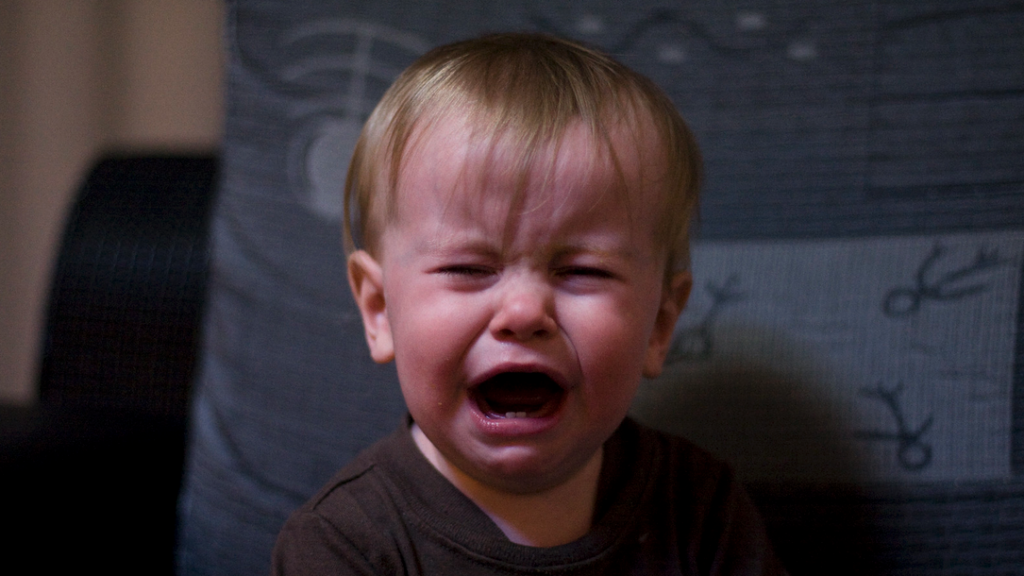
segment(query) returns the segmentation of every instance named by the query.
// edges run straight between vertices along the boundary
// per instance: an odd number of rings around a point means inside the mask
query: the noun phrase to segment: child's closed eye
[[[581,278],[604,279],[610,279],[615,277],[615,274],[609,270],[603,268],[588,266],[564,266],[555,270],[556,275],[565,278]]]
[[[444,275],[456,277],[474,278],[475,277],[483,277],[494,273],[493,269],[485,266],[465,264],[457,264],[439,267],[435,272]]]
[[[613,275],[608,271],[590,266],[563,266],[555,272],[560,276],[585,276],[597,278],[611,278]]]

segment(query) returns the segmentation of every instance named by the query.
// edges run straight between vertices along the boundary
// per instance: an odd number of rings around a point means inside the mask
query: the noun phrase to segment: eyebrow
[[[445,237],[432,239],[422,245],[421,252],[435,255],[454,254],[465,254],[480,255],[488,257],[499,257],[506,252],[506,248],[483,238],[470,238],[464,242],[455,238],[456,234],[450,234]],[[583,241],[556,244],[555,249],[544,257],[552,259],[562,259],[584,254],[589,255],[602,259],[630,259],[639,257],[639,253],[632,242],[616,243],[612,246],[604,246],[594,242]]]
[[[557,250],[552,257],[552,260],[569,259],[582,254],[590,258],[596,258],[598,262],[631,262],[635,265],[640,258],[640,254],[635,248],[633,243],[626,243],[619,247],[614,247],[610,249],[599,247],[585,245],[576,247],[571,246]]]

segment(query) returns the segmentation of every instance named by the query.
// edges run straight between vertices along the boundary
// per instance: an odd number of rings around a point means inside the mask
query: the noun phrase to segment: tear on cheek
[[[557,411],[564,397],[564,390],[546,374],[529,372],[523,373],[514,372],[501,374],[484,382],[474,389],[473,397],[480,411],[489,418],[540,418],[548,416]]]

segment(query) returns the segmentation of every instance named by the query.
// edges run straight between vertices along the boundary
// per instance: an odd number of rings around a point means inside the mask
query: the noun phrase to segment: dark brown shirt
[[[768,575],[784,574],[772,551],[758,513],[728,467],[685,440],[659,433],[627,419],[606,444],[594,526],[588,534],[573,542],[547,549],[512,544],[489,518],[430,465],[413,443],[408,424],[361,454],[334,477],[322,491],[292,515],[280,533],[273,555],[273,574],[283,576],[360,574],[393,575],[507,575],[530,574],[562,575],[659,574]]]

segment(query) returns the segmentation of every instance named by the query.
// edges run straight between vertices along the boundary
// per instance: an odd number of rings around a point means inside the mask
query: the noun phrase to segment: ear
[[[371,356],[377,363],[386,363],[394,359],[394,345],[386,310],[386,304],[383,286],[383,275],[381,265],[368,253],[359,249],[348,258],[348,276],[350,287],[362,317],[365,333]]]
[[[663,289],[661,303],[656,317],[653,331],[650,338],[643,368],[643,377],[654,378],[661,374],[662,368],[670,347],[676,322],[686,305],[692,286],[692,274],[688,271],[675,272]]]

